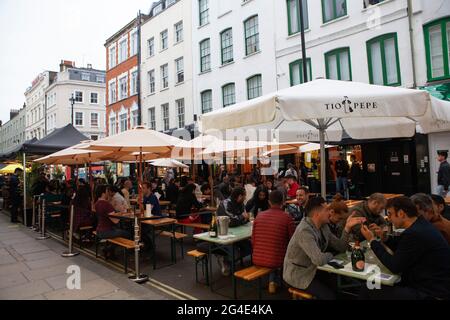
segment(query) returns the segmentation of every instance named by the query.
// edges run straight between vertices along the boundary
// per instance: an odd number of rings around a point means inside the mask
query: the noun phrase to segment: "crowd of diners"
[[[220,200],[215,215],[230,217],[230,229],[247,224],[254,217],[251,240],[242,241],[238,245],[240,257],[252,256],[252,264],[274,269],[268,282],[268,292],[275,293],[283,284],[306,291],[319,299],[335,299],[337,290],[334,276],[316,269],[331,261],[335,255],[349,250],[349,243],[356,241],[366,241],[379,261],[393,273],[401,275],[401,282],[392,287],[383,286],[381,290],[369,290],[363,285],[360,292],[361,298],[392,299],[450,299],[450,225],[448,209],[443,198],[436,195],[417,194],[409,198],[404,196],[386,200],[383,194],[375,193],[359,204],[349,209],[343,197],[338,193],[330,203],[316,194],[310,194],[308,188],[288,168],[285,174],[271,177],[259,175],[256,171],[248,175],[230,174],[223,170],[215,177],[213,191],[206,179],[200,177],[196,179],[186,176],[176,177],[173,171],[169,172],[162,178],[146,178],[142,185],[143,205],[151,204],[153,216],[162,216],[160,200],[169,201],[179,221],[185,223],[210,222],[203,220],[209,216],[196,214],[210,203],[211,196]],[[60,200],[64,204],[73,203],[75,209],[74,229],[88,225],[94,225],[99,238],[125,237],[131,239],[131,226],[110,217],[113,212],[129,212],[133,207],[131,200],[137,197],[137,181],[129,178],[120,179],[114,184],[107,184],[103,178],[95,179],[93,188],[82,179],[62,183],[56,180],[49,181],[43,173],[32,189],[35,194],[43,194],[48,201]],[[223,276],[230,276],[230,262],[228,256],[219,252],[216,256]],[[141,233],[146,250],[152,251],[150,232],[144,227]],[[390,226],[404,231],[399,234],[388,232]],[[198,250],[208,252],[204,242],[197,244]],[[113,256],[113,249],[106,246],[105,255]]]

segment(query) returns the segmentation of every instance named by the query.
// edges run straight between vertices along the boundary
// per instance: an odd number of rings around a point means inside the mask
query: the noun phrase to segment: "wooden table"
[[[345,205],[346,204],[348,208],[351,208],[360,204],[364,201],[360,200],[347,200],[349,201],[345,201]]]
[[[166,201],[162,200],[160,201],[159,202],[160,206],[168,206],[172,203],[170,201]]]
[[[337,269],[327,264],[323,266],[318,267],[318,270],[324,271],[330,273],[336,274],[338,277],[338,289],[345,288],[341,285],[341,281],[340,277],[348,277],[360,280],[366,281],[374,279],[374,272],[373,266],[379,267],[381,274],[377,277],[375,275],[375,279],[379,279],[381,284],[388,286],[393,286],[401,280],[400,275],[396,275],[391,272],[383,265],[381,263],[370,248],[368,248],[365,254],[366,260],[366,272],[356,272],[352,270],[350,257],[347,256],[347,253],[343,253],[336,256],[335,255],[335,259],[342,261],[346,268],[341,269]]]
[[[404,196],[404,194],[383,194],[386,199],[387,200],[388,200],[399,197]]]
[[[445,199],[445,203],[448,205],[450,205],[450,196],[447,196]]]
[[[210,287],[211,291],[213,291],[212,270],[212,260],[213,246],[215,247],[214,250],[220,250],[226,253],[231,259],[231,275],[232,279],[233,295],[234,299],[236,299],[236,279],[234,276],[235,268],[235,258],[236,244],[242,241],[250,239],[252,235],[252,223],[246,223],[248,224],[239,227],[229,228],[228,236],[226,237],[211,238],[208,232],[194,235],[194,238],[203,241],[207,242],[209,246],[209,265]]]

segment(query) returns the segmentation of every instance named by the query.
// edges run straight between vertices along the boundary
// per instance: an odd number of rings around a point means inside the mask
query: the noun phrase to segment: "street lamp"
[[[74,107],[75,99],[73,94],[72,94],[70,99],[69,100],[71,104],[71,122],[73,126],[74,124]]]
[[[304,19],[303,0],[299,0],[299,8],[300,26],[301,39],[302,57],[302,63],[303,75],[304,83],[308,82],[307,69],[307,62],[306,51],[305,36]]]

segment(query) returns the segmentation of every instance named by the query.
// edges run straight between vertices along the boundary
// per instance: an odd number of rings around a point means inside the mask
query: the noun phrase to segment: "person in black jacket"
[[[267,188],[263,185],[259,185],[256,189],[253,196],[247,203],[245,207],[245,211],[249,213],[253,213],[253,216],[255,219],[259,212],[267,211],[270,207],[269,202],[269,192]]]
[[[172,178],[170,181],[168,186],[166,190],[166,197],[167,201],[170,201],[171,205],[176,205],[179,197],[179,193],[180,181],[179,179]]]
[[[201,223],[200,216],[192,212],[197,212],[203,206],[197,199],[195,195],[195,191],[196,187],[194,184],[189,184],[181,190],[176,206],[176,216],[180,223]]]
[[[438,182],[437,180],[438,185],[435,193],[445,198],[447,195],[449,191],[450,181],[450,165],[447,161],[448,156],[448,152],[446,151],[438,151],[438,160],[440,163],[440,165],[438,173]]]
[[[9,189],[11,201],[11,223],[18,223],[18,211],[21,204],[21,196],[20,183],[19,176],[23,174],[23,170],[19,168],[16,168],[13,175],[10,176],[9,183]]]
[[[346,159],[345,160],[345,155],[344,153],[340,153],[340,160],[335,161],[336,181],[336,193],[340,193],[342,196],[343,194],[346,199],[350,198],[348,196],[348,181],[349,165]]]
[[[392,287],[383,287],[379,290],[373,290],[363,289],[360,298],[367,299],[379,299],[394,300],[404,299],[408,300],[429,299],[450,299],[450,248],[446,240],[433,225],[420,216],[414,203],[408,197],[400,197],[389,200],[387,206],[389,219],[397,229],[406,229],[400,236],[385,238],[380,228],[373,231],[383,240],[385,247],[381,242],[375,240],[374,235],[366,225],[362,227],[361,232],[370,245],[374,253],[383,265],[387,267],[393,274],[401,274],[401,283]],[[388,253],[385,246],[392,250],[393,254]]]

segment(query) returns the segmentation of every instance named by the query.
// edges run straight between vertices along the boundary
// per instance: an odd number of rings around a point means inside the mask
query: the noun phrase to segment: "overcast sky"
[[[149,0],[0,0],[0,37],[1,41],[0,60],[0,119],[4,122],[9,121],[9,110],[21,107],[25,101],[24,92],[38,74],[45,70],[58,71],[61,59],[76,61],[76,66],[85,66],[88,62],[98,69],[105,69],[106,59],[104,44],[106,39],[111,36],[135,17],[140,10],[147,15],[153,1]]]

